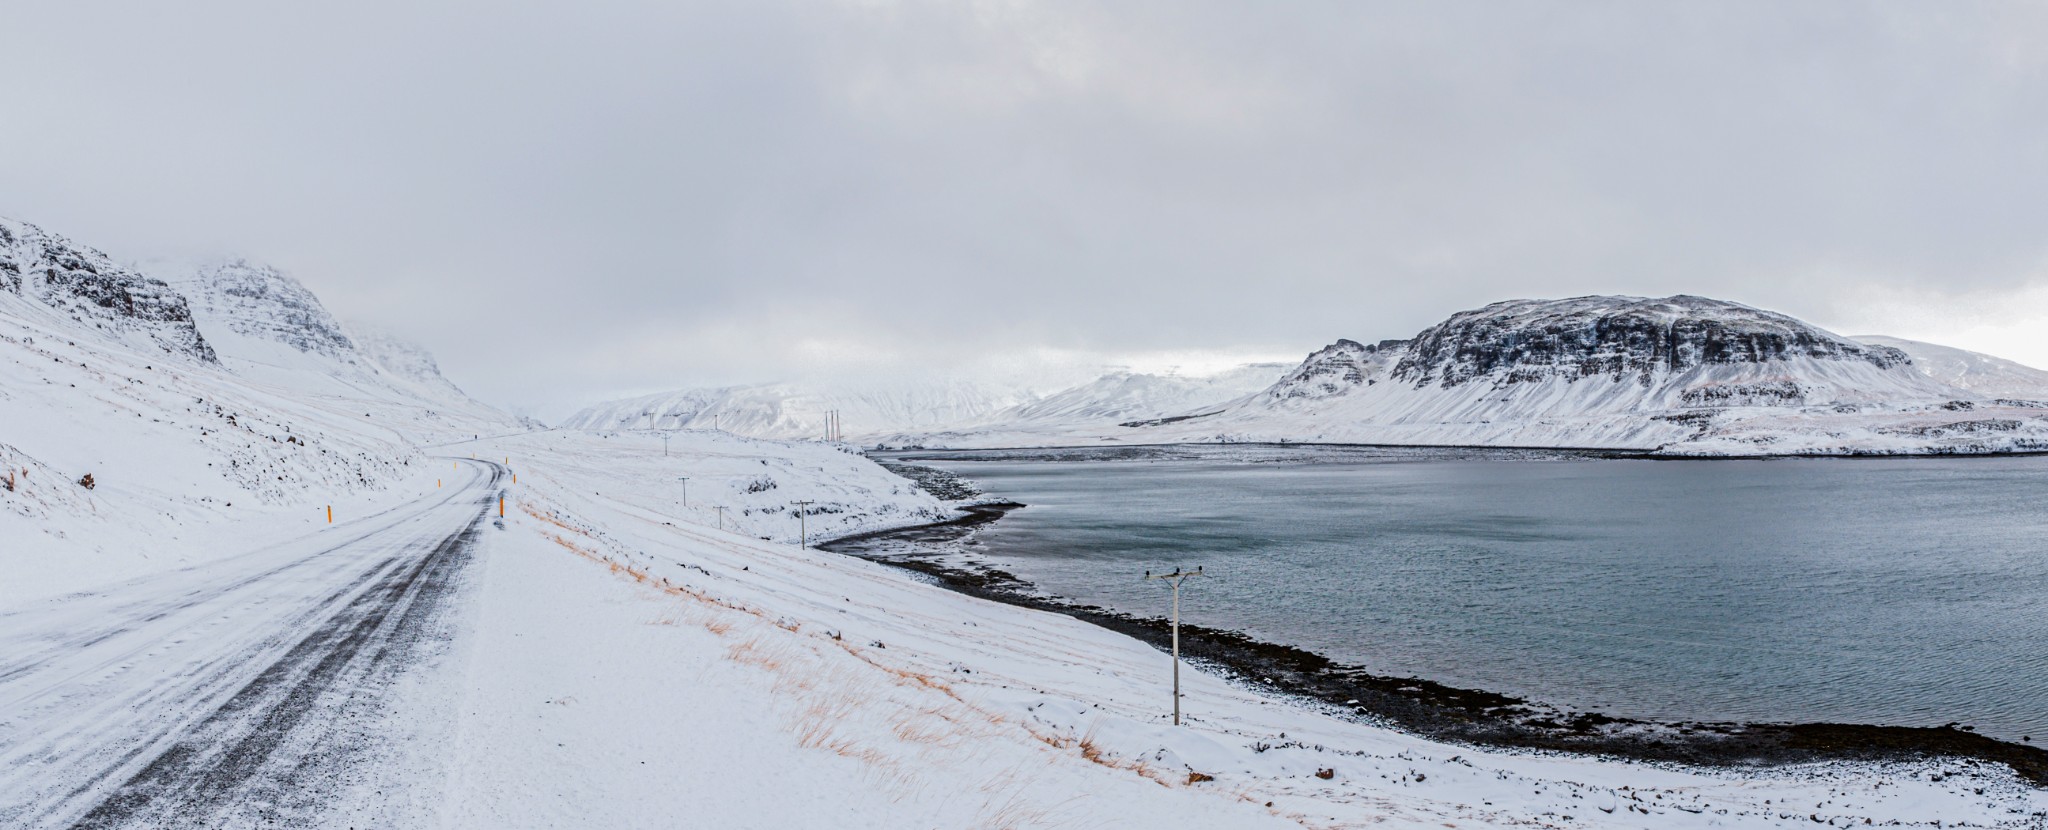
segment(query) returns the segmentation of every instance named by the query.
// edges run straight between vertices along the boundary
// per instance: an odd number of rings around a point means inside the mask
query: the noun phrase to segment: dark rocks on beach
[[[1432,739],[1474,745],[1587,753],[1639,760],[1721,766],[1800,763],[1832,760],[1877,761],[1961,757],[2005,764],[2036,786],[2048,787],[2048,751],[2030,744],[2000,741],[1951,725],[1936,728],[1843,724],[1653,722],[1571,710],[1481,690],[1463,689],[1420,679],[1381,676],[1303,649],[1256,640],[1242,633],[1182,623],[1181,648],[1187,660],[1227,672],[1245,684],[1322,702],[1345,712]],[[1166,649],[1171,637],[1170,623],[1044,597],[1013,575],[995,569],[954,567],[932,558],[877,555],[871,552],[880,541],[936,547],[952,543],[1023,504],[967,505],[960,517],[936,524],[850,536],[815,546],[819,549],[847,554],[921,573],[958,592],[1018,606],[1061,613]]]

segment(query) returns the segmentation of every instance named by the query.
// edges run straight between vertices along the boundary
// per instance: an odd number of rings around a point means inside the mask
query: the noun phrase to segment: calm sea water
[[[1300,646],[1389,674],[1417,676],[1624,716],[1698,720],[1865,722],[1894,725],[1969,724],[1992,736],[2048,742],[2048,458],[1718,461],[1667,461],[1276,451],[1222,448],[1119,460],[921,460],[1028,505],[975,536],[973,550],[1057,595],[1135,613],[1164,616],[1168,593],[1141,572],[1202,564],[1214,576],[1187,584],[1185,619]]]

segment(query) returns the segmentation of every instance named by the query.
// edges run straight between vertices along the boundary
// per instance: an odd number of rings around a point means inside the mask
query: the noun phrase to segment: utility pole
[[[687,485],[688,477],[679,477],[678,479],[682,484],[682,506],[687,509],[688,506],[687,495]]]
[[[717,511],[718,519],[718,529],[722,531],[723,527],[723,519],[724,513],[727,508],[722,505],[713,507]]]
[[[1144,578],[1148,580],[1157,579],[1165,581],[1171,586],[1173,592],[1172,635],[1173,679],[1173,725],[1181,726],[1180,656],[1180,594],[1181,584],[1187,577],[1204,576],[1203,568],[1199,566],[1191,572],[1177,567],[1172,573],[1156,574],[1147,571]]]
[[[664,445],[664,458],[669,457],[669,441],[671,436],[670,433],[664,432],[661,435]]]
[[[800,509],[797,512],[800,522],[800,549],[807,548],[807,532],[806,513],[804,509],[816,502],[809,500],[802,501],[794,501],[790,503]]]

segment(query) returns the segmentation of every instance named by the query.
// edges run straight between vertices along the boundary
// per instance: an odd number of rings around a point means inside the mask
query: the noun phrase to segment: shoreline
[[[1612,717],[1593,712],[1579,712],[1493,692],[1459,688],[1420,678],[1378,675],[1301,648],[1257,640],[1239,632],[1182,623],[1181,646],[1184,658],[1222,670],[1230,677],[1264,691],[1312,701],[1427,739],[1480,747],[1536,750],[1723,768],[1836,761],[1867,762],[1945,758],[1985,761],[2004,765],[2034,786],[2048,788],[2048,751],[2030,744],[2001,741],[1958,728],[1819,723],[1664,722]],[[814,545],[816,549],[855,557],[921,574],[956,592],[1006,604],[1066,615],[1165,649],[1171,636],[1168,620],[1127,614],[1036,594],[1029,583],[997,568],[959,568],[931,560],[865,554],[862,544],[883,540],[932,545],[955,541],[1025,505],[994,501],[961,506],[962,515],[940,522],[850,535]]]
[[[2048,450],[1965,452],[1891,452],[1883,451],[1728,454],[1687,454],[1663,452],[1659,449],[1602,448],[1596,447],[1354,443],[1337,442],[1209,441],[1153,443],[1072,444],[1006,447],[897,447],[877,446],[864,449],[868,453],[884,453],[897,460],[958,460],[960,455],[975,453],[1108,452],[1123,450],[1159,450],[1184,448],[1260,447],[1273,448],[1327,448],[1352,450],[1544,453],[1603,460],[1691,461],[1796,460],[1852,460],[1938,458],[2020,458],[2048,456]]]

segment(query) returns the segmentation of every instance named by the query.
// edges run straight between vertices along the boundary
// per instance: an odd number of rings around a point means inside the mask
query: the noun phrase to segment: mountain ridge
[[[1694,295],[1653,298],[1597,295],[1556,299],[1515,299],[1455,313],[1409,338],[1366,342],[1345,338],[1316,350],[1272,385],[1241,397],[1105,429],[1092,425],[983,424],[961,429],[891,436],[890,446],[969,447],[1208,442],[1303,442],[1409,445],[1598,448],[1685,455],[1738,455],[2027,452],[2048,450],[2048,407],[1976,393],[1924,372],[1905,348],[1847,338],[1781,313]]]

